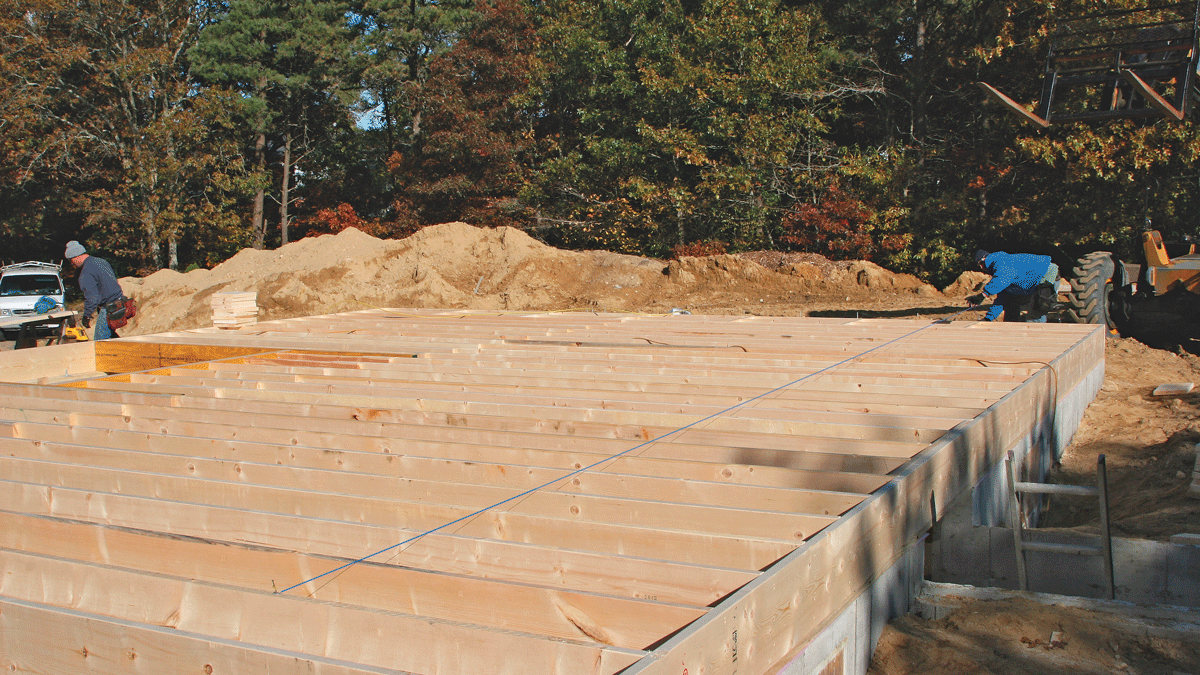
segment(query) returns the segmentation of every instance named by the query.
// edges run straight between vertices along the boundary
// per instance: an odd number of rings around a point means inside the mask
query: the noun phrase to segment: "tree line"
[[[459,219],[480,226],[514,226],[556,247],[604,249],[653,256],[763,249],[810,251],[836,258],[863,258],[942,283],[964,268],[975,248],[1099,247],[1127,253],[1147,220],[1171,237],[1196,231],[1200,138],[1193,123],[1121,121],[1036,129],[986,101],[974,83],[985,79],[1027,104],[1037,100],[1049,32],[1058,17],[1133,4],[1128,0],[911,0],[349,0],[0,0],[0,259],[59,259],[64,241],[77,238],[111,257],[124,274],[215,265],[246,246],[267,247],[352,226],[381,237],[404,237],[425,225]]]

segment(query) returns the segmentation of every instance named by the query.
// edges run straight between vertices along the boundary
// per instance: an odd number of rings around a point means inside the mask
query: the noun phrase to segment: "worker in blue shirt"
[[[106,260],[87,254],[86,249],[77,241],[70,241],[66,246],[64,254],[79,271],[79,284],[85,299],[82,321],[85,328],[90,325],[92,314],[96,313],[96,326],[92,340],[99,341],[119,337],[108,321],[110,310],[119,309],[126,299],[111,266]]]
[[[1049,256],[1029,254],[1012,254],[1000,251],[990,252],[978,250],[974,258],[979,269],[993,277],[983,288],[983,292],[967,299],[972,307],[982,304],[987,298],[996,298],[983,319],[990,321],[997,320],[1003,311],[1005,321],[1046,322],[1047,311],[1055,303],[1057,295],[1058,268]]]

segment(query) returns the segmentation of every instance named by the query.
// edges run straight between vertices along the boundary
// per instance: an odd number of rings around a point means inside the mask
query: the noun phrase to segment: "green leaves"
[[[600,234],[604,240],[619,240],[641,252],[663,253],[677,244],[718,238],[745,246],[769,246],[783,212],[780,208],[804,173],[796,159],[808,156],[806,143],[822,133],[820,120],[805,109],[796,94],[818,87],[819,62],[809,40],[816,33],[814,19],[804,11],[787,9],[775,2],[703,2],[693,4],[610,1],[601,3],[546,3],[543,14],[543,58],[547,63],[546,99],[552,103],[539,123],[543,133],[553,136],[559,156],[533,180],[541,182],[539,206],[564,225],[547,227],[547,236],[564,241],[577,239],[579,232],[610,233],[621,227],[623,236]]]

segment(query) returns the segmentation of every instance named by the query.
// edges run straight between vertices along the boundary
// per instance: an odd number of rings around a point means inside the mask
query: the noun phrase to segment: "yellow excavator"
[[[1197,68],[1200,57],[1200,0],[1097,13],[1060,21],[1053,34],[1045,63],[1043,86],[1037,106],[1030,110],[985,81],[977,84],[992,99],[1024,121],[1042,128],[1057,124],[1121,119],[1166,120],[1181,123],[1193,116],[1200,98]],[[1128,264],[1107,251],[1089,252],[1077,258],[1063,275],[1071,284],[1066,297],[1065,318],[1072,322],[1106,324],[1111,331],[1135,337],[1155,346],[1200,346],[1200,255],[1192,241],[1164,242],[1159,231],[1148,228],[1142,232],[1141,263]]]

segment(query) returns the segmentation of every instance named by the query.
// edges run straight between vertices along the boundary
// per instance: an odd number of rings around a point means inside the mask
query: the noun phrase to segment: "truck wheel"
[[[1112,280],[1115,270],[1115,265],[1110,254],[1106,252],[1094,252],[1086,255],[1078,260],[1073,270],[1073,277],[1070,281],[1071,291],[1068,297],[1066,312],[1068,320],[1075,323],[1096,324],[1103,324],[1108,326],[1110,330],[1115,330],[1108,309],[1109,297],[1112,287]]]

